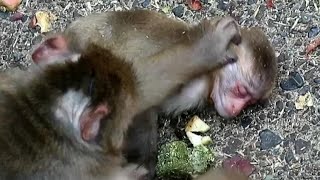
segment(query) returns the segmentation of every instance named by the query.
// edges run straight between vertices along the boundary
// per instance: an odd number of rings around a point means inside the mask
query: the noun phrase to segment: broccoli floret
[[[181,141],[174,141],[161,146],[160,148],[158,156],[157,171],[158,176],[169,178],[167,177],[173,178],[184,177],[189,175],[193,170],[192,171],[192,166],[189,160],[190,151],[187,146],[187,144]]]
[[[158,156],[157,171],[158,176],[162,178],[172,178],[170,179],[179,178],[190,177],[191,175],[204,173],[207,169],[210,164],[214,161],[214,155],[212,150],[203,145],[199,145],[191,149],[187,148],[187,144],[181,141],[173,141],[175,142],[168,143],[160,147]]]
[[[214,155],[211,149],[210,149],[203,145],[199,145],[199,146],[194,147],[189,157],[190,157],[190,161],[192,165],[194,175],[195,174],[201,174],[205,172],[210,164],[214,161]]]

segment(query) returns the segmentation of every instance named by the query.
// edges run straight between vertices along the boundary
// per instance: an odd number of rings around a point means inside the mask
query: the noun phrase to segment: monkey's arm
[[[230,43],[240,43],[234,39],[240,39],[240,36],[238,26],[234,19],[227,17],[228,18],[223,18],[214,25],[214,21],[210,22],[204,33],[203,37],[193,43],[183,44],[179,44],[169,49],[167,49],[155,55],[140,61],[134,61],[133,65],[135,70],[138,81],[141,82],[140,93],[142,100],[145,104],[142,104],[141,107],[159,104],[165,98],[178,88],[188,82],[192,78],[218,67],[235,61],[238,58],[229,52],[228,47]]]

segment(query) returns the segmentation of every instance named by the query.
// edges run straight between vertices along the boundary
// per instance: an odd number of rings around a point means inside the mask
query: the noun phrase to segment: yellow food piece
[[[51,30],[52,26],[51,23],[52,21],[57,19],[58,18],[49,12],[43,11],[39,11],[35,13],[35,17],[37,21],[36,25],[40,26],[41,29],[41,33],[47,32]]]
[[[208,125],[197,116],[193,116],[189,122],[187,124],[185,130],[187,132],[202,132],[202,133],[206,132],[211,128]]]

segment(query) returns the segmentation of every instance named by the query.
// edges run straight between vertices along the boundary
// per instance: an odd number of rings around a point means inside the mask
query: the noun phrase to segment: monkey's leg
[[[155,173],[155,169],[157,158],[157,146],[158,132],[157,134],[158,126],[157,122],[158,118],[158,112],[157,108],[151,108],[137,115],[129,127],[128,131],[125,138],[124,154],[129,163],[135,163],[144,166],[148,171],[148,175],[147,179],[154,179]]]

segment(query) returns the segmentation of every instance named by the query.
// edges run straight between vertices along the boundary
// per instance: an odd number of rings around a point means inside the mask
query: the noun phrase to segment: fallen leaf
[[[275,7],[273,0],[267,0],[266,4],[267,2],[267,8],[270,8],[268,9],[273,8]]]
[[[34,28],[36,25],[40,26],[41,32],[42,33],[47,32],[51,30],[51,25],[52,21],[56,20],[57,18],[56,16],[49,12],[43,11],[40,11],[36,12],[34,17],[31,21],[29,25],[29,26]]]
[[[14,13],[10,18],[10,21],[15,21],[22,20],[25,15],[23,13],[17,12],[18,13]]]
[[[35,28],[37,24],[37,18],[36,20],[35,15],[31,20],[29,24],[30,29],[31,28]]]
[[[307,44],[306,51],[306,55],[309,55],[309,53],[315,50],[320,44],[320,38],[318,38],[313,41],[308,45]]]
[[[202,132],[202,133],[206,132],[211,128],[208,125],[197,116],[193,116],[189,122],[187,124],[185,130],[186,132],[190,131],[191,132]]]
[[[6,10],[11,11],[15,11],[18,7],[22,1],[23,0],[0,0],[0,6],[2,6],[6,8]]]
[[[301,96],[299,96],[299,97],[295,103],[295,105],[296,109],[300,110],[307,106],[308,107],[314,106],[313,105],[312,94],[311,96],[310,92],[306,93],[305,95]]]
[[[201,9],[202,9],[202,4],[200,0],[187,0],[187,4],[191,10],[193,10],[197,11]]]
[[[249,176],[254,172],[255,168],[250,162],[250,161],[239,156],[235,156],[228,159],[224,160],[222,164],[224,169],[230,170],[237,171],[247,176]]]

